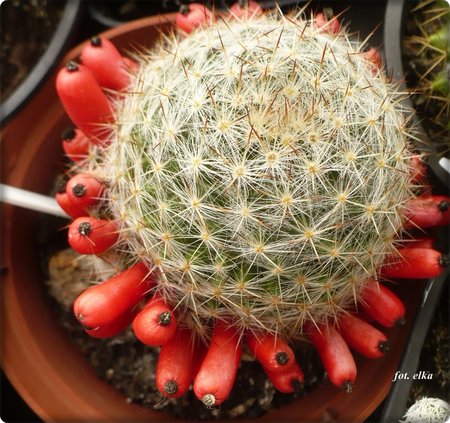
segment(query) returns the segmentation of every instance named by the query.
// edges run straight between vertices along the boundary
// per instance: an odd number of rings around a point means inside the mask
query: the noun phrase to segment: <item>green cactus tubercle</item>
[[[300,14],[288,17],[275,14],[244,20],[231,20],[200,29],[184,39],[170,34],[155,48],[138,56],[141,68],[127,92],[117,100],[115,132],[107,148],[95,149],[82,167],[107,183],[107,213],[120,222],[121,240],[117,248],[130,258],[140,258],[159,273],[158,289],[176,309],[181,323],[203,336],[214,319],[224,320],[240,329],[272,331],[291,338],[300,337],[305,321],[325,322],[356,303],[365,281],[374,276],[387,254],[392,253],[401,225],[400,207],[413,195],[410,179],[409,123],[401,104],[401,96],[383,74],[362,56],[364,45],[349,38],[345,31],[332,35],[322,32]]]

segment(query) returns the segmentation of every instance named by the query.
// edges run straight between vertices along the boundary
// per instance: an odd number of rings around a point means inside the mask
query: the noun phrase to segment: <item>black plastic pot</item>
[[[20,84],[9,97],[5,98],[0,105],[0,126],[4,126],[27,102],[46,79],[52,72],[62,56],[64,52],[69,45],[72,34],[73,35],[80,12],[81,6],[81,0],[66,0],[63,12],[60,20],[49,43],[48,47],[34,66],[28,75]]]

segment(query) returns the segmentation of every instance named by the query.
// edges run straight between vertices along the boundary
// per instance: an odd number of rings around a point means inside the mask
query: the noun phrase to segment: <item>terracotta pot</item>
[[[39,244],[37,237],[41,217],[33,212],[4,205],[2,222],[3,306],[2,333],[4,337],[2,365],[10,381],[33,410],[45,421],[167,421],[173,419],[162,413],[131,404],[114,388],[98,378],[79,352],[71,344],[68,337],[52,318],[40,263]],[[391,385],[391,379],[397,367],[423,287],[422,283],[406,283],[392,288],[399,292],[408,309],[406,326],[387,331],[393,347],[386,357],[376,360],[357,358],[359,372],[354,392],[350,396],[327,382],[314,390],[311,394],[259,418],[263,421],[319,421],[328,420],[357,422],[366,419],[384,399]],[[62,170],[62,150],[60,144],[60,131],[70,124],[56,96],[53,77],[27,106],[4,130],[2,145],[2,181],[11,185],[47,194],[56,174]],[[174,18],[174,14],[139,20],[105,32],[104,36],[111,38],[120,48],[151,43],[161,29],[167,29]],[[78,46],[63,59],[62,64],[80,53]],[[60,229],[67,223],[61,220]]]

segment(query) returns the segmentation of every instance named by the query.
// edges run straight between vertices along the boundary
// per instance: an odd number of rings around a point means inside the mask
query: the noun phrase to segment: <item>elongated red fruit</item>
[[[389,343],[387,337],[380,331],[368,323],[353,314],[343,314],[339,317],[338,324],[338,328],[340,333],[350,348],[356,351],[362,355],[369,358],[378,358],[384,356],[389,350]]]
[[[380,275],[385,278],[426,279],[439,276],[449,264],[449,257],[433,249],[418,247],[413,245],[404,248],[398,249],[398,256],[387,258],[387,263],[382,266],[380,270]]]
[[[405,323],[405,307],[402,301],[389,289],[383,285],[371,280],[365,286],[362,292],[362,298],[361,305],[366,313],[376,322],[385,327],[392,327],[396,325],[400,325]]]
[[[147,266],[141,262],[138,263],[97,285],[92,286],[79,295],[74,303],[74,313],[78,320],[88,329],[102,328],[112,325],[127,313],[131,313],[133,309],[146,293],[155,285],[155,281],[149,273]]]
[[[235,329],[222,322],[216,322],[207,353],[194,380],[194,394],[207,406],[213,406],[218,405],[227,399],[233,387],[242,354],[242,350],[239,336]]]
[[[89,148],[90,142],[88,138],[77,128],[72,127],[65,130],[61,135],[63,149],[67,157],[69,157],[72,161],[76,162],[86,158],[89,152]]]
[[[245,18],[256,16],[260,16],[263,12],[258,2],[253,0],[246,1],[242,0],[239,0],[230,7],[229,11],[232,16],[238,18],[243,17],[247,17]]]
[[[85,44],[81,51],[81,62],[90,70],[101,87],[119,91],[126,89],[130,83],[130,76],[127,70],[127,66],[121,54],[112,42],[104,37],[94,36]]]
[[[113,337],[119,334],[129,327],[133,320],[136,314],[134,311],[128,311],[120,316],[110,323],[99,326],[93,328],[89,328],[85,327],[85,332],[89,334],[92,337],[101,339],[106,338]]]
[[[150,346],[158,346],[165,345],[174,335],[177,327],[175,317],[172,308],[166,304],[163,298],[156,293],[155,296],[149,300],[145,307],[139,312],[133,322],[133,330],[137,338],[143,343]]]
[[[352,392],[357,374],[356,364],[347,344],[337,330],[332,325],[319,325],[318,329],[314,325],[310,325],[307,330],[308,336],[318,353],[326,371],[329,379],[335,386],[342,388],[348,393]]]
[[[178,398],[185,394],[193,381],[195,368],[194,360],[197,353],[191,339],[192,334],[189,331],[178,329],[174,336],[166,344],[161,347],[156,369],[156,385],[159,391],[165,396],[171,398]]]
[[[78,206],[73,204],[70,200],[66,192],[61,192],[63,193],[56,193],[55,198],[60,207],[68,214],[71,218],[76,219],[76,218],[86,216],[86,211],[82,208]]]
[[[407,228],[412,228],[416,227],[423,228],[427,228],[437,226],[445,226],[450,224],[450,197],[439,195],[430,195],[425,197],[421,197],[408,201],[403,212],[406,221],[404,225]]]
[[[421,183],[425,181],[427,174],[427,168],[422,159],[418,156],[413,156],[411,159],[412,168],[410,172],[411,176],[411,182],[416,183]]]
[[[363,58],[372,64],[372,73],[374,73],[380,69],[381,69],[382,65],[382,60],[380,54],[377,49],[372,47],[368,50],[362,53]]]
[[[96,144],[104,143],[109,137],[111,125],[114,121],[112,108],[106,96],[90,70],[84,66],[71,60],[66,66],[59,71],[56,80],[56,88],[60,99],[66,112],[74,124],[88,137],[90,141]]]
[[[114,245],[118,238],[118,233],[116,224],[111,221],[89,217],[79,217],[70,224],[68,232],[68,241],[71,247],[80,254],[100,254],[106,251]]]
[[[303,387],[304,379],[304,375],[302,370],[296,361],[295,363],[288,368],[281,371],[274,372],[267,369],[264,369],[269,379],[277,390],[283,393],[288,393],[299,392]]]
[[[339,20],[335,17],[334,17],[329,20],[326,17],[323,13],[317,13],[315,16],[314,22],[314,26],[318,29],[322,30],[324,32],[331,34],[336,34],[339,32],[340,28],[340,24]]]
[[[295,360],[294,352],[286,342],[278,336],[270,333],[260,334],[255,334],[250,332],[245,335],[245,341],[250,351],[264,368],[272,372],[282,371],[294,364]]]
[[[198,3],[192,3],[190,4],[185,4],[180,7],[180,10],[176,17],[176,26],[181,29],[187,33],[191,33],[195,28],[208,25],[212,18],[211,12],[205,5]]]
[[[90,175],[81,173],[72,177],[66,184],[66,192],[69,199],[73,205],[86,209],[87,208],[98,203],[103,190],[103,186],[97,179]]]

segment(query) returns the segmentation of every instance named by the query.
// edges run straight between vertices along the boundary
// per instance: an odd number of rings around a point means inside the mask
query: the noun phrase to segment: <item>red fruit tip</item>
[[[351,381],[346,381],[342,384],[342,388],[343,388],[345,392],[349,394],[352,393],[354,385]]]
[[[72,72],[77,71],[79,66],[78,65],[75,61],[69,61],[65,66],[66,70],[69,70],[67,71]]]
[[[84,196],[85,195],[87,191],[87,187],[83,184],[79,183],[74,186],[73,185],[72,191],[74,195],[74,196],[79,198]]]
[[[282,352],[278,352],[275,357],[276,362],[280,365],[286,365],[289,361],[289,357],[287,353],[283,351]]]
[[[164,385],[164,392],[169,395],[171,395],[175,394],[178,390],[178,386],[177,382],[173,380],[168,380]]]
[[[205,406],[210,407],[211,407],[216,404],[216,399],[214,395],[212,394],[207,394],[203,396],[201,400]]]
[[[190,9],[188,5],[186,4],[181,4],[179,8],[179,13],[180,13],[185,16],[186,15],[190,12]]]
[[[378,345],[379,352],[386,353],[390,350],[390,346],[388,341],[380,341]]]
[[[448,267],[450,264],[450,256],[442,254],[439,259],[438,262],[439,266],[443,268]]]
[[[170,312],[169,311],[165,311],[161,313],[160,313],[158,317],[158,323],[162,326],[168,326],[171,322],[172,316]]]
[[[78,228],[78,232],[83,236],[88,236],[89,234],[92,230],[92,225],[88,222],[83,222],[79,224]]]
[[[445,212],[450,208],[450,203],[448,201],[444,200],[438,204],[438,206],[439,210],[444,213]]]
[[[76,133],[74,128],[72,127],[67,127],[61,134],[61,139],[65,141],[70,141],[74,138],[75,138]]]
[[[98,36],[94,36],[90,38],[90,44],[95,47],[100,47],[102,45],[102,41],[100,37]]]

